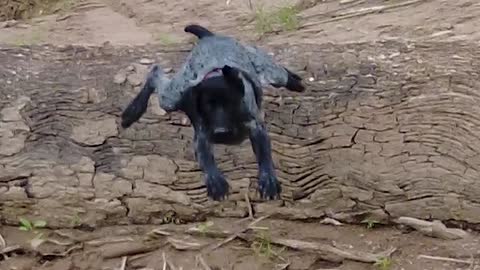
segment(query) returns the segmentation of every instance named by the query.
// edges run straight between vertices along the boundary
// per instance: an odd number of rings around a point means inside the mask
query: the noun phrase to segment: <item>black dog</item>
[[[273,199],[279,196],[281,192],[281,187],[277,179],[271,153],[271,143],[263,120],[260,116],[262,104],[262,91],[257,80],[243,70],[224,64],[223,67],[214,69],[207,73],[197,85],[190,87],[182,94],[180,99],[175,106],[176,110],[183,111],[189,118],[194,129],[195,156],[205,176],[208,196],[215,200],[222,200],[228,193],[229,186],[222,173],[217,167],[212,148],[214,144],[236,145],[242,143],[248,136],[256,157],[259,169],[258,179],[260,195],[264,198]],[[146,109],[149,96],[155,91],[166,84],[161,70],[156,64],[149,73],[143,88],[122,114],[122,127],[126,128],[139,119]],[[272,83],[275,88],[283,86],[292,91],[303,91],[304,89],[299,76],[285,68],[287,76],[283,85]],[[200,26],[190,25],[185,28],[186,32],[192,33],[201,39],[214,36],[211,32]]]

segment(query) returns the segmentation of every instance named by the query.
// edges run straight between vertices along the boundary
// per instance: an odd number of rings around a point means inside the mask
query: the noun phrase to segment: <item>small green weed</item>
[[[366,219],[364,220],[360,223],[364,223],[368,224],[366,226],[367,229],[373,229],[376,225],[377,224],[381,223],[377,221],[372,219]]]
[[[382,257],[374,263],[374,266],[381,270],[387,270],[391,269],[391,267],[393,263],[391,259],[387,257]]]
[[[19,221],[20,222],[19,229],[23,231],[32,231],[36,233],[35,229],[42,228],[46,227],[47,223],[46,221],[41,220],[37,220],[32,222],[25,218],[20,218]]]

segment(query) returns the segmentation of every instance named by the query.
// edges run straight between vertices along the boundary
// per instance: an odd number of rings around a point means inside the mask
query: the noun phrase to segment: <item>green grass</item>
[[[254,252],[260,256],[265,257],[269,259],[273,257],[275,253],[272,248],[272,246],[270,238],[268,234],[264,232],[260,232],[262,233],[257,234],[255,239],[251,245],[251,247],[254,251]]]
[[[285,6],[269,11],[262,7],[257,8],[255,12],[255,29],[259,34],[263,34],[270,33],[276,31],[291,31],[297,29],[299,26],[298,12],[299,12],[295,6]]]
[[[154,37],[159,43],[165,46],[170,46],[177,43],[178,42],[172,35],[165,33],[160,33]]]

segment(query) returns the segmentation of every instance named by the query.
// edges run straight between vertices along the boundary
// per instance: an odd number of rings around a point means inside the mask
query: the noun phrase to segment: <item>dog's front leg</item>
[[[254,153],[255,153],[258,165],[258,189],[262,198],[274,199],[280,196],[281,191],[281,187],[277,179],[271,153],[271,142],[266,128],[264,124],[258,120],[253,120],[249,123],[250,139]]]
[[[227,196],[229,189],[228,183],[221,172],[218,168],[216,164],[211,142],[209,140],[206,132],[203,127],[200,127],[195,130],[194,140],[195,150],[195,155],[200,167],[204,174],[207,188],[207,195],[214,200],[218,201],[223,199]]]

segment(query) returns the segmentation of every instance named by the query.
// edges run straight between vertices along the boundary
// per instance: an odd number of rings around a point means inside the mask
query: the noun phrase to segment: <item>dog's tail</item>
[[[121,124],[122,128],[127,128],[131,126],[135,122],[140,119],[145,112],[148,106],[148,102],[151,95],[159,85],[156,79],[164,74],[161,69],[158,65],[154,65],[148,75],[143,87],[136,97],[134,98],[121,114]]]
[[[214,33],[213,33],[204,27],[199,25],[193,24],[189,25],[187,25],[184,29],[184,31],[192,34],[196,36],[200,39],[204,38],[205,37],[214,36]]]
[[[302,83],[302,78],[297,74],[293,72],[286,68],[284,69],[286,70],[288,75],[288,79],[285,87],[290,91],[301,92],[305,91],[305,87]]]

